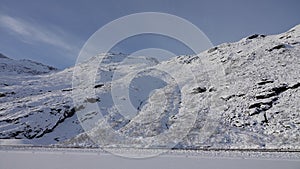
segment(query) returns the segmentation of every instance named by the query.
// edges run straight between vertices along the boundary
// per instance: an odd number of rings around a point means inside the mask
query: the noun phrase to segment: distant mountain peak
[[[0,58],[7,58],[7,59],[9,58],[1,53],[0,54]]]
[[[45,65],[41,63],[30,60],[25,59],[21,60],[17,60],[11,59],[8,57],[0,53],[0,74],[5,75],[22,75],[20,74],[27,75],[37,75],[41,74],[50,73],[54,71],[57,71],[58,69],[51,66]]]

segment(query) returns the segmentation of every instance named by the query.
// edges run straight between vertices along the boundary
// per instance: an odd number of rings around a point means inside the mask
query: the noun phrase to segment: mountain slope
[[[40,63],[29,60],[14,60],[7,57],[0,53],[0,74],[9,75],[16,75],[20,74],[27,75],[35,75],[48,73],[52,72],[57,71],[57,69],[53,67],[44,65]]]
[[[23,78],[14,79],[14,83],[9,83],[9,77],[1,73],[0,77],[4,80],[0,92],[0,138],[30,139],[34,144],[53,144],[57,143],[67,146],[81,146],[94,145],[95,139],[106,137],[105,133],[111,130],[103,128],[102,124],[107,121],[114,130],[134,138],[150,138],[176,127],[176,123],[187,116],[195,116],[196,120],[186,137],[177,144],[175,148],[191,148],[195,149],[204,147],[221,148],[281,148],[300,149],[300,104],[299,100],[300,90],[300,26],[298,25],[287,32],[277,35],[253,35],[243,39],[239,42],[223,44],[194,56],[179,56],[168,61],[159,63],[154,59],[150,59],[146,57],[131,58],[127,63],[121,62],[128,56],[124,55],[108,54],[103,62],[104,64],[98,68],[96,83],[92,86],[79,86],[83,93],[91,89],[95,90],[96,98],[91,98],[88,94],[76,96],[82,101],[82,105],[74,104],[72,92],[77,89],[72,88],[72,76],[75,68],[70,68],[60,72]],[[130,73],[146,66],[154,69],[165,70],[176,79],[176,83],[168,76],[164,79],[167,83],[152,77],[161,73],[150,70],[142,73],[130,84],[130,100],[139,113],[129,120],[116,111],[111,92],[114,86],[110,81],[114,80],[116,89],[127,89],[119,85],[128,83]],[[93,61],[99,58],[95,55],[91,60],[78,66],[86,73],[91,73],[96,66]],[[75,116],[75,110],[80,111],[86,109],[91,103],[96,103],[102,112],[92,111]],[[111,141],[111,138],[99,143],[111,142],[112,146],[124,146],[124,138]],[[193,83],[185,77],[192,72],[198,83]],[[165,111],[161,114],[160,109],[153,110],[164,106],[159,100],[165,96]],[[155,146],[164,147],[164,140],[154,140]],[[127,99],[115,94],[119,99],[117,103]],[[85,124],[97,124],[98,126],[85,126]],[[182,125],[183,131],[190,124]],[[183,86],[179,91],[176,85]],[[90,80],[87,75],[83,80]],[[157,106],[148,107],[150,103]],[[85,133],[83,128],[90,129]],[[174,133],[170,137],[179,133]]]

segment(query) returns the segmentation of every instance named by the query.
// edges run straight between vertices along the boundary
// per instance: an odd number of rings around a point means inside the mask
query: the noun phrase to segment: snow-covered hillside
[[[65,118],[70,117],[74,115],[74,109],[70,108],[72,101],[64,98],[65,95],[57,92],[70,86],[69,81],[65,80],[62,74],[69,71],[60,72],[55,68],[32,61],[28,60],[14,60],[2,55],[0,59],[0,66],[1,64],[0,75],[1,80],[0,83],[0,120],[0,125],[1,123],[0,132],[1,138],[7,138],[26,139],[25,142],[33,144],[32,138],[42,138],[42,144],[48,144],[53,143],[54,136],[49,139],[42,137],[47,133],[51,134],[53,129],[63,122]],[[66,133],[65,138],[69,138],[70,134]],[[78,131],[75,131],[74,132],[78,135]],[[68,125],[65,121],[64,125]],[[57,102],[57,105],[53,104]]]
[[[7,57],[0,53],[0,74],[7,75],[16,75],[20,74],[33,75],[43,74],[53,72],[57,70],[56,68],[49,66],[47,66],[37,62],[29,60],[14,60]]]
[[[218,148],[281,148],[300,149],[300,24],[287,32],[277,35],[253,35],[234,43],[228,43],[220,45],[194,56],[179,56],[168,61],[160,63],[153,58],[145,57],[129,57],[126,62],[122,62],[128,55],[118,54],[107,54],[98,69],[97,78],[94,85],[84,85],[72,86],[73,73],[76,68],[69,68],[62,71],[49,74],[43,74],[32,71],[27,71],[25,64],[33,62],[13,61],[4,57],[0,57],[0,87],[0,138],[5,139],[9,138],[30,140],[31,144],[58,144],[66,146],[86,146],[95,145],[89,137],[101,139],[100,144],[109,142],[115,146],[122,146],[125,138],[108,138],[107,132],[111,131],[103,127],[103,123],[107,122],[116,131],[132,138],[152,138],[156,135],[163,134],[169,130],[176,129],[170,138],[180,135],[187,129],[189,134],[174,147],[196,149],[205,147]],[[101,54],[84,63],[80,64],[77,68],[88,75],[84,77],[78,77],[75,73],[74,78],[83,78],[82,81],[88,81],[96,65],[92,62],[102,56]],[[138,113],[128,114],[130,120],[116,111],[116,104],[129,99]],[[148,71],[142,71],[128,87],[121,85],[129,82],[130,73],[144,67],[149,67]],[[94,110],[76,115],[75,113],[89,108],[89,104],[98,104],[100,112]],[[41,74],[32,76],[23,75],[15,76],[10,75],[12,70],[18,72]],[[148,141],[159,147],[165,147],[163,140],[153,140]],[[195,116],[195,123],[181,123],[181,119],[188,119]],[[122,92],[129,87],[129,98],[122,97]],[[92,90],[96,92],[96,97],[91,97],[84,91]],[[163,75],[154,69],[161,70],[168,70],[169,75]],[[74,97],[83,103],[79,105],[73,102]],[[191,72],[197,83],[187,77]],[[74,95],[75,90],[87,95]],[[111,91],[115,91],[114,95],[116,99],[112,97]],[[90,127],[84,124],[98,124]],[[44,72],[42,68],[38,67],[39,72]],[[90,130],[84,133],[83,128]],[[163,81],[156,77],[164,77]],[[190,131],[188,125],[193,125]],[[161,98],[166,99],[162,104]],[[137,141],[137,145],[142,144]]]

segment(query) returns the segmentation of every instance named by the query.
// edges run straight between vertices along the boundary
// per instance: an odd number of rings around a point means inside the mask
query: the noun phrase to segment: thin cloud
[[[74,50],[74,46],[70,45],[65,39],[66,39],[67,34],[58,28],[56,27],[52,29],[47,28],[43,27],[42,26],[32,22],[26,21],[22,19],[0,14],[0,27],[2,27],[9,31],[28,43],[39,42],[45,43],[70,51]]]

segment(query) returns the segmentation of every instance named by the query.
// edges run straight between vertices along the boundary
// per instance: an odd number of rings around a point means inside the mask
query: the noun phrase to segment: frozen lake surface
[[[99,149],[89,149],[39,148],[18,148],[0,147],[0,168],[3,169],[66,169],[70,168],[75,169],[80,169],[84,168],[93,169],[98,169],[102,168],[107,169],[151,169],[155,168],[172,169],[197,169],[201,168],[208,169],[257,169],[261,168],[266,169],[300,169],[300,152],[266,152],[216,151],[183,151],[179,150],[166,152],[158,156],[150,158],[136,159],[120,157],[103,151]],[[120,151],[133,152],[130,150],[118,150]]]

